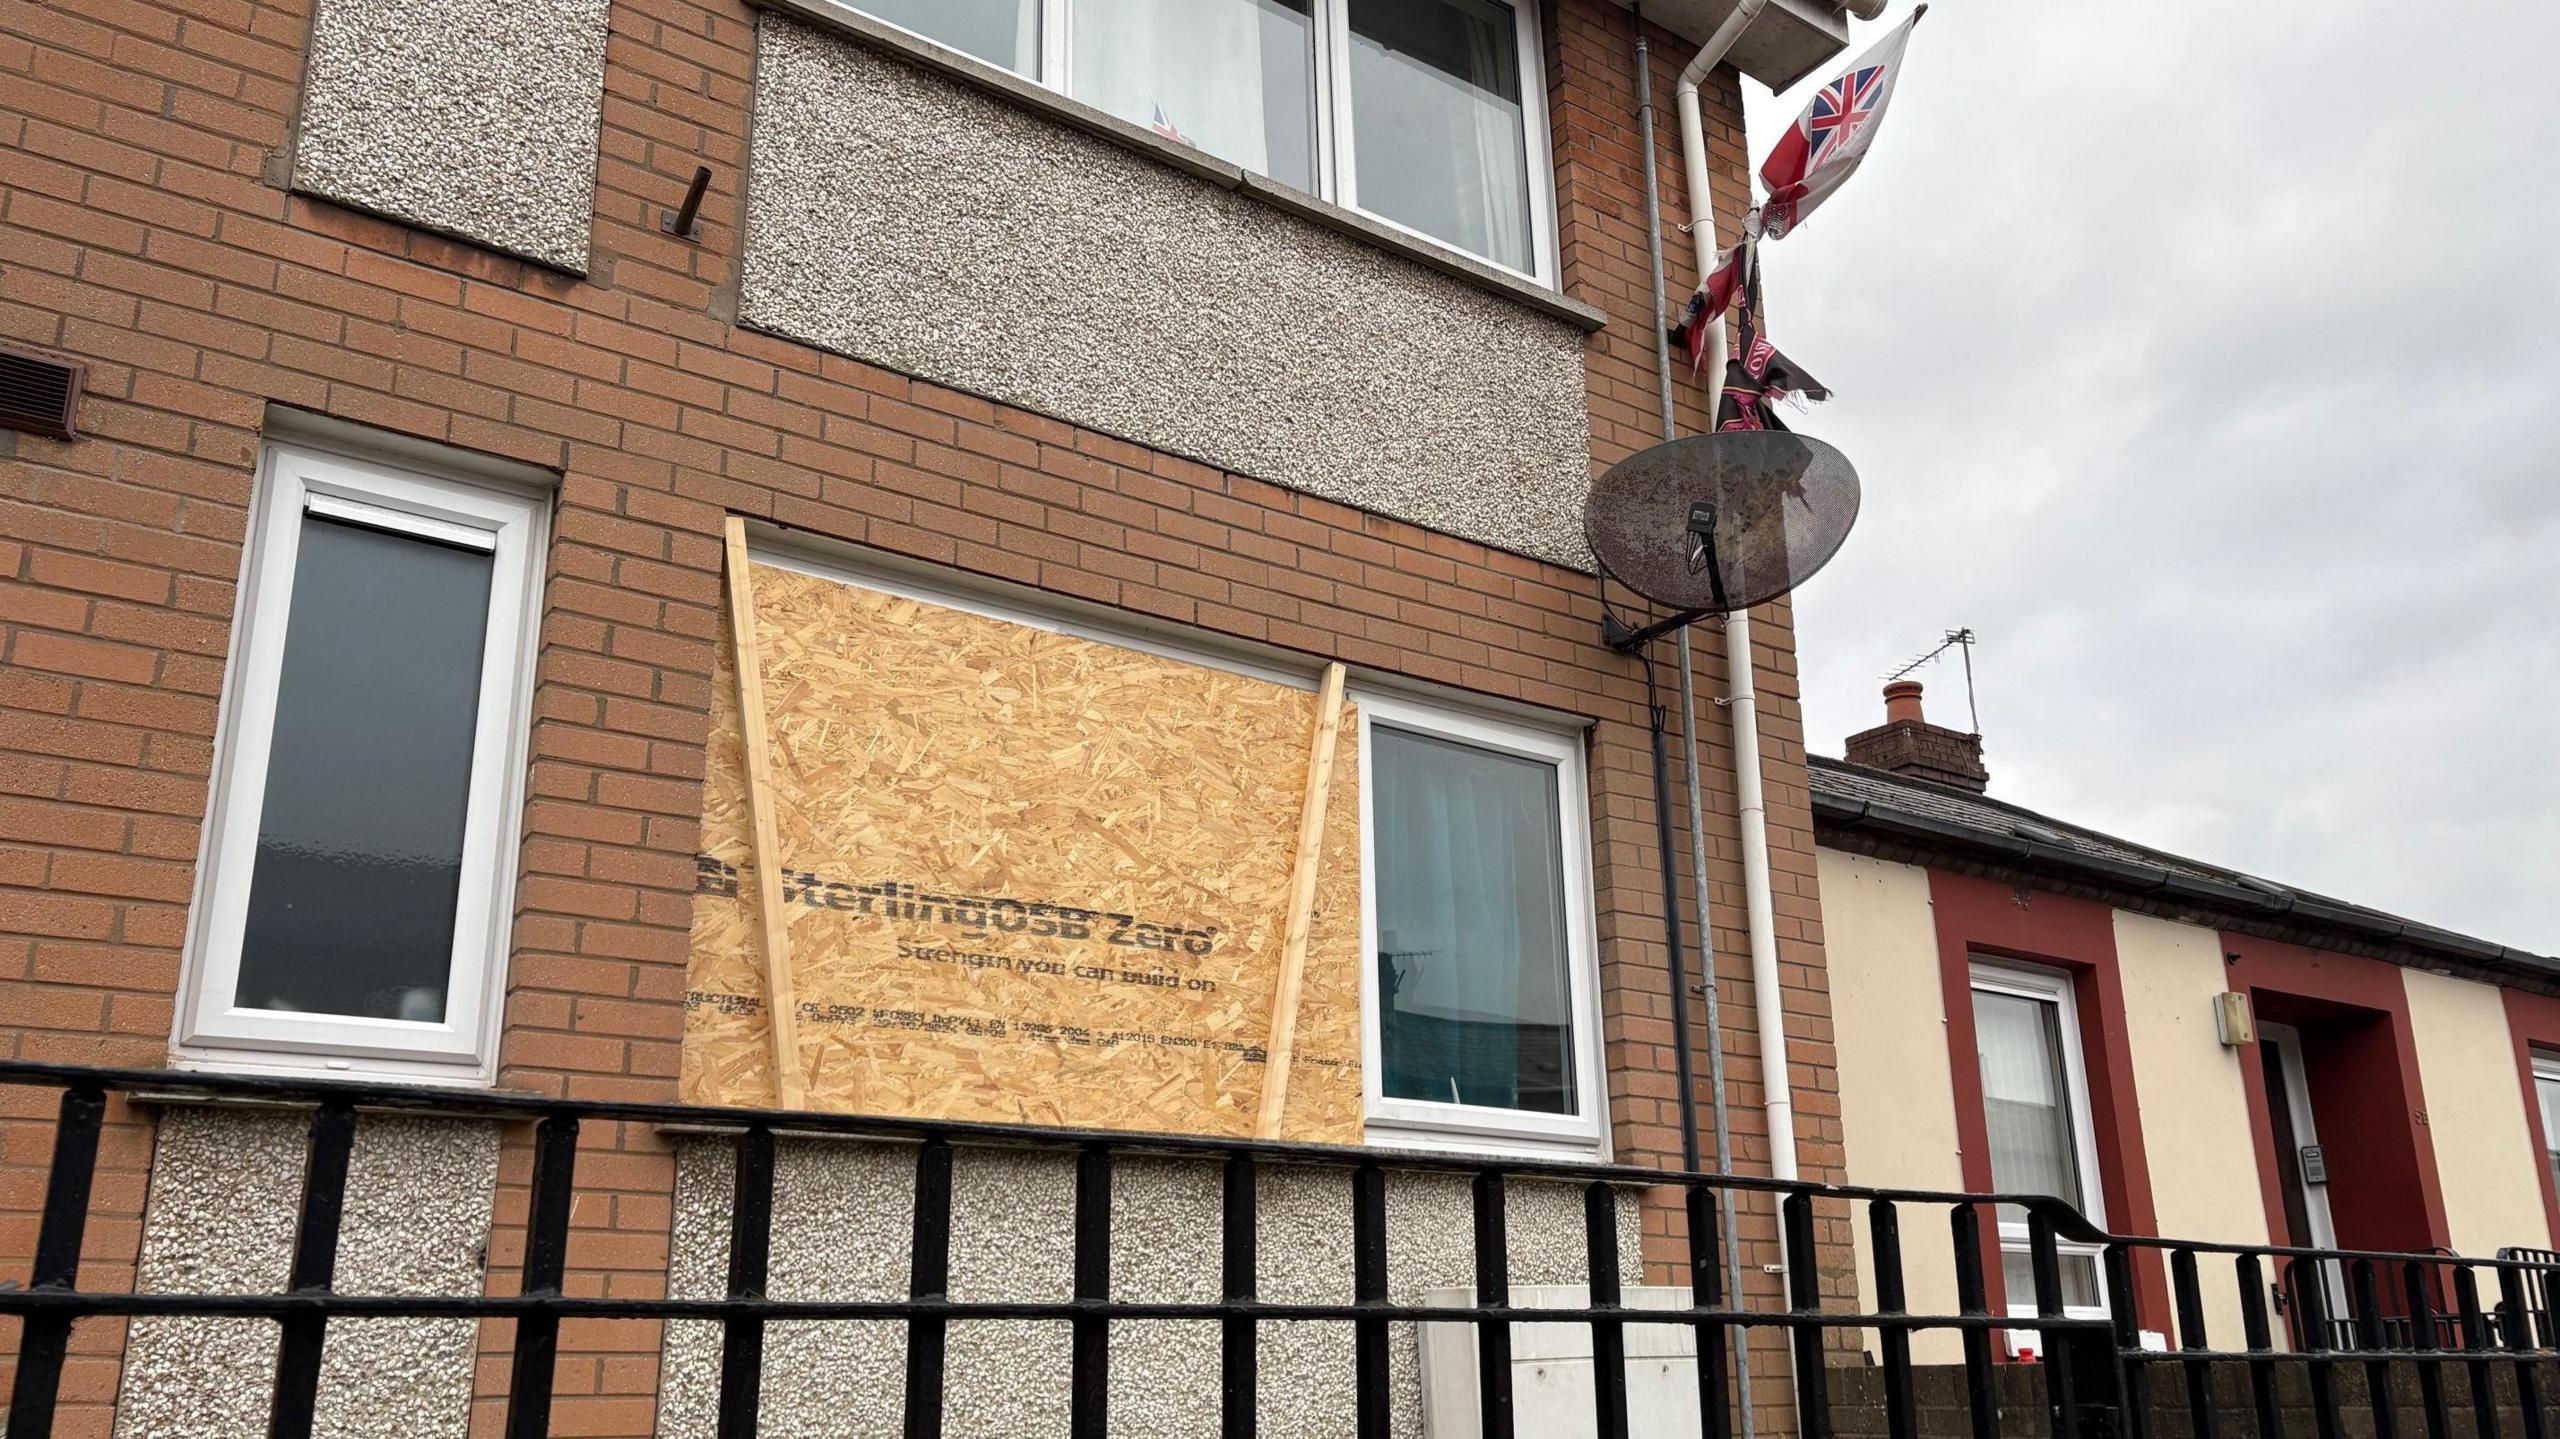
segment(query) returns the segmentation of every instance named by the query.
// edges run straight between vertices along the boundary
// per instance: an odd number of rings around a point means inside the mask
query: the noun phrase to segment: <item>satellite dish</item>
[[[1586,507],[1586,538],[1605,573],[1649,600],[1686,612],[1731,613],[1786,595],[1835,556],[1858,515],[1861,493],[1854,469],[1836,447],[1787,431],[1758,430],[1703,434],[1663,443],[1618,463],[1595,483]]]

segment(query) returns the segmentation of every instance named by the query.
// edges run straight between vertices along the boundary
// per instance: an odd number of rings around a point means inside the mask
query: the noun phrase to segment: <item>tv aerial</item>
[[[1951,649],[1961,648],[1971,728],[1971,732],[1978,735],[1981,731],[1975,697],[1972,658],[1972,649],[1977,640],[1975,632],[1969,627],[1946,630],[1939,644],[1882,676],[1887,683],[1902,679],[1943,656]]]
[[[1860,511],[1861,490],[1854,469],[1836,447],[1783,429],[1706,433],[1665,442],[1621,461],[1595,483],[1586,506],[1585,535],[1604,574],[1675,613],[1635,630],[1610,617],[1602,638],[1614,649],[1629,650],[1706,616],[1731,614],[1778,598],[1797,588],[1836,555]]]

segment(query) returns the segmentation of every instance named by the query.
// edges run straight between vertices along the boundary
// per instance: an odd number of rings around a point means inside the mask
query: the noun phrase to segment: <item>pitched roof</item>
[[[2131,842],[1982,795],[1812,755],[1808,761],[1814,817],[1819,834],[1855,833],[1920,850],[1946,851],[2006,866],[2076,878],[2107,889],[2216,913],[2241,922],[2332,934],[2361,945],[2399,946],[2436,957],[2551,983],[2560,982],[2560,958],[2535,954]]]

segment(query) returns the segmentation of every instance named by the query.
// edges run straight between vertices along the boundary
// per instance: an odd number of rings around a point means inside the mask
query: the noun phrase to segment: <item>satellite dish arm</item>
[[[1624,653],[1640,649],[1654,640],[1698,621],[1724,612],[1710,606],[1680,610],[1639,628],[1630,628],[1613,614],[1603,619],[1602,642],[1612,650]]]
[[[1612,612],[1604,618],[1602,641],[1615,651],[1626,652],[1640,648],[1650,641],[1710,615],[1728,614],[1731,608],[1716,544],[1719,516],[1716,504],[1701,502],[1691,506],[1688,528],[1691,539],[1690,563],[1693,571],[1703,567],[1709,578],[1712,600],[1709,606],[1685,608],[1639,629],[1631,629]]]

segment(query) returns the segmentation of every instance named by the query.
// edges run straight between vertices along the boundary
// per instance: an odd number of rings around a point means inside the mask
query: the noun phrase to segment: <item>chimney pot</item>
[[[1886,720],[1888,724],[1905,723],[1920,724],[1925,722],[1923,710],[1923,685],[1920,681],[1904,679],[1886,684],[1883,691],[1886,704]]]
[[[1884,685],[1886,715],[1883,724],[1848,737],[1845,758],[1854,765],[1978,793],[1987,790],[1988,773],[1983,761],[1980,737],[1927,722],[1923,710],[1923,686],[1918,680],[1902,679]]]

